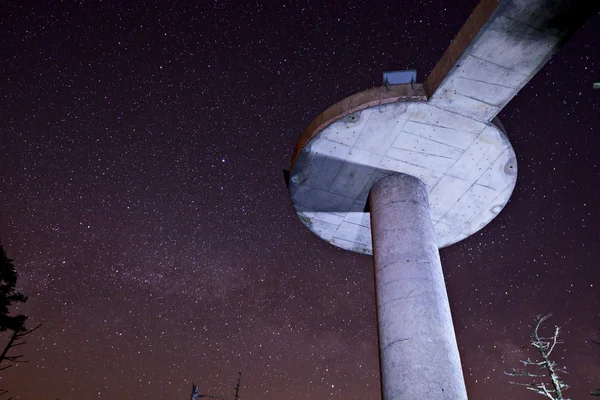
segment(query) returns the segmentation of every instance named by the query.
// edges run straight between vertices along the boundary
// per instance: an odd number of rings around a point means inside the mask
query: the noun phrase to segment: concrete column
[[[464,400],[467,396],[437,245],[429,208],[426,187],[419,179],[406,174],[397,174],[382,179],[374,185],[369,195],[376,285],[382,395],[382,400],[421,400],[425,399]]]

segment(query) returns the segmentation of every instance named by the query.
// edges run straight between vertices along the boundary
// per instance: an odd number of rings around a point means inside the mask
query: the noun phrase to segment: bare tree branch
[[[547,382],[520,383],[509,381],[509,383],[525,387],[552,400],[570,400],[563,397],[563,391],[570,387],[560,380],[559,373],[567,373],[566,368],[557,366],[555,362],[550,360],[549,357],[557,344],[562,343],[559,339],[560,329],[557,325],[552,337],[540,337],[539,330],[541,326],[552,314],[548,314],[543,316],[539,315],[535,319],[536,323],[532,334],[530,345],[538,351],[542,361],[533,361],[529,359],[519,361],[525,366],[534,366],[546,371],[546,374],[540,374],[518,371],[514,369],[509,372],[504,371],[505,375],[512,376],[532,378],[550,378],[551,388],[547,387]]]
[[[31,333],[35,331],[41,327],[41,323],[35,327],[31,329],[22,328],[18,330],[13,331],[9,340],[5,347],[0,355],[0,366],[3,362],[7,362],[11,363],[0,367],[0,371],[10,368],[14,363],[26,362],[28,361],[23,359],[24,355],[8,355],[8,352],[18,346],[26,344],[27,342],[24,338]]]
[[[0,389],[0,397],[1,397],[8,393],[8,390],[4,389]],[[11,400],[13,398],[12,396],[7,399],[7,400]]]

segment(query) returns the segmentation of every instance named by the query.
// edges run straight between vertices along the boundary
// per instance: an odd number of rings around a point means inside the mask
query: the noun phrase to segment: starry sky
[[[372,258],[335,248],[306,230],[293,211],[282,173],[304,128],[329,105],[359,91],[381,85],[383,71],[416,68],[422,83],[478,1],[447,2],[436,1],[372,2],[311,1],[251,3],[224,0],[212,2],[48,2],[4,2],[0,7],[0,240],[19,271],[19,288],[30,300],[17,310],[30,316],[29,325],[43,324],[22,350],[29,362],[2,372],[0,385],[17,399],[187,399],[194,382],[202,393],[232,399],[238,371],[242,373],[241,399],[376,399],[380,397]],[[592,83],[600,80],[600,18],[597,13],[499,114],[518,157],[519,175],[515,192],[503,212],[482,232],[440,251],[470,399],[534,399],[542,397],[510,384],[503,371],[536,354],[525,348],[535,314],[553,313],[546,327],[561,326],[564,342],[555,352],[555,360],[569,369],[570,398],[583,398],[600,384],[600,347],[590,341],[600,339],[600,157],[600,90],[592,90]]]

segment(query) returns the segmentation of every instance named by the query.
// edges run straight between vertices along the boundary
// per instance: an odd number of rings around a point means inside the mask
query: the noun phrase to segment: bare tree
[[[549,358],[557,343],[563,343],[558,340],[560,328],[556,325],[553,337],[541,337],[539,331],[541,324],[549,318],[551,314],[543,316],[538,315],[535,319],[535,327],[531,337],[530,345],[537,349],[542,361],[520,360],[524,367],[530,366],[537,367],[536,373],[526,372],[520,372],[514,369],[509,372],[503,372],[509,376],[533,378],[533,383],[523,383],[510,381],[511,384],[524,386],[528,389],[540,394],[552,400],[570,400],[563,397],[563,391],[570,387],[560,380],[559,373],[567,373],[565,368],[559,367]],[[546,379],[545,383],[542,378]]]

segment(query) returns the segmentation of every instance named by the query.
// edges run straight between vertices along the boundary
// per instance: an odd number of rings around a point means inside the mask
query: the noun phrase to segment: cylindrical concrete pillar
[[[435,399],[460,400],[467,399],[466,389],[435,235],[429,208],[426,187],[419,179],[406,174],[397,174],[382,179],[374,185],[369,195],[376,286],[382,394],[383,400],[412,400]]]

